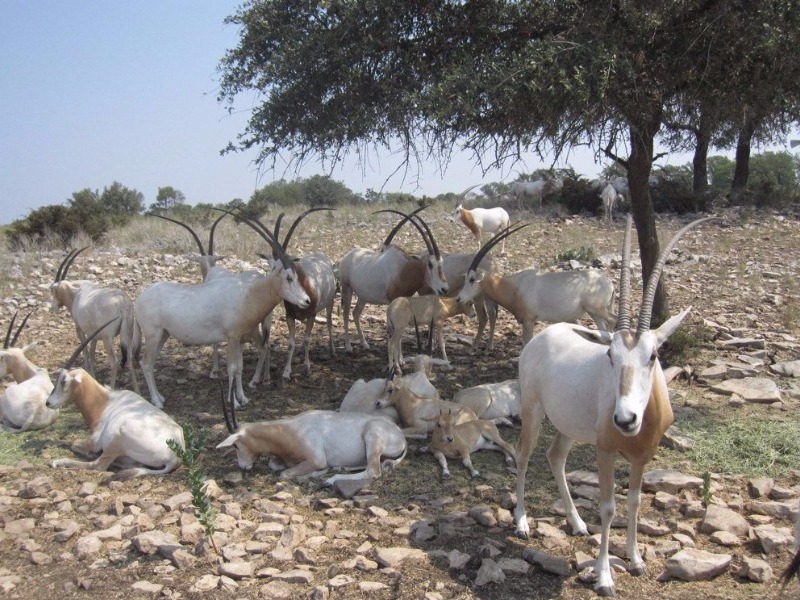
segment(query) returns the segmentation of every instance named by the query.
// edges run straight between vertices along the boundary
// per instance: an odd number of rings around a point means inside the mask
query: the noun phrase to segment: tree
[[[161,209],[166,210],[185,204],[186,199],[184,194],[179,190],[170,186],[159,187],[155,202],[150,205],[150,210],[157,210]]]
[[[730,0],[587,2],[579,0],[482,1],[418,0],[396,3],[373,0],[340,0],[300,3],[290,0],[252,0],[226,20],[240,27],[241,39],[222,59],[220,100],[231,105],[240,93],[256,90],[260,100],[233,149],[259,148],[259,162],[274,161],[288,151],[297,165],[315,156],[335,163],[352,150],[363,154],[374,148],[401,149],[405,164],[433,159],[445,165],[454,147],[472,150],[483,166],[507,166],[527,150],[557,158],[576,144],[590,144],[623,167],[627,173],[645,281],[658,258],[659,247],[648,181],[654,158],[654,141],[678,100],[697,97],[689,92],[703,85],[711,67],[715,68],[713,81],[729,100],[747,72],[741,64],[715,60],[718,52],[744,58],[752,48],[769,44],[751,37],[765,34],[765,27],[749,28],[746,34],[733,25],[753,21],[753,3]],[[760,15],[769,15],[771,38],[797,39],[798,0],[768,0],[758,3]],[[663,284],[656,295],[654,315],[657,319],[668,311]],[[777,19],[782,9],[793,13]]]
[[[113,225],[118,226],[122,226],[126,224],[132,216],[141,212],[144,208],[143,194],[135,190],[127,188],[120,183],[115,181],[111,186],[105,188],[99,198],[99,204],[102,210],[107,212]]]

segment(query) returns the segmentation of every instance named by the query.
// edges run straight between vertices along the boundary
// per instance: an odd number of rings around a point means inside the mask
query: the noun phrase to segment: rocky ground
[[[208,379],[210,351],[168,343],[158,363],[158,383],[167,400],[166,410],[180,422],[207,428],[209,436],[203,465],[217,514],[212,544],[197,521],[184,468],[164,477],[115,482],[102,473],[55,470],[47,465],[53,458],[71,455],[69,444],[85,435],[85,426],[74,409],[64,409],[52,429],[15,436],[0,432],[0,592],[11,598],[104,596],[110,598],[180,597],[351,598],[593,598],[590,569],[599,537],[568,536],[543,453],[552,431],[546,429],[532,460],[526,498],[533,537],[528,543],[515,538],[512,521],[515,478],[497,453],[479,453],[472,459],[484,477],[473,481],[459,463],[451,465],[452,479],[443,482],[435,460],[415,446],[395,472],[354,493],[318,487],[318,481],[281,481],[261,460],[251,474],[238,473],[233,455],[213,449],[224,436],[217,382]],[[798,510],[800,471],[783,468],[778,475],[717,472],[693,461],[691,423],[697,414],[721,423],[797,422],[800,307],[796,279],[800,224],[794,215],[734,213],[724,222],[704,227],[686,236],[666,273],[672,307],[695,306],[684,327],[695,341],[682,353],[666,352],[677,423],[646,477],[639,532],[650,574],[636,578],[624,572],[624,529],[613,529],[617,592],[623,598],[684,598],[691,595],[719,598],[761,597],[779,592],[777,578],[793,551],[792,520]],[[382,308],[370,308],[365,317],[372,350],[344,354],[340,316],[336,320],[336,358],[326,357],[323,326],[315,328],[312,377],[297,372],[290,383],[277,385],[285,355],[285,325],[275,327],[272,382],[250,392],[251,404],[241,420],[271,419],[309,408],[335,408],[355,379],[381,376],[386,360]],[[193,249],[180,232],[147,221],[146,241],[128,244],[113,240],[78,260],[70,277],[93,278],[127,290],[132,297],[155,279],[197,281],[196,267],[185,258]],[[58,368],[74,348],[74,331],[66,315],[47,313],[49,284],[62,253],[7,254],[0,265],[2,328],[16,309],[36,308],[23,341],[41,341],[36,361],[50,369]],[[536,219],[501,260],[508,271],[532,264],[553,265],[556,253],[588,245],[614,279],[613,254],[619,252],[622,224],[607,226],[592,218]],[[495,353],[474,355],[465,343],[475,324],[460,318],[449,327],[451,367],[438,370],[436,384],[445,399],[462,387],[515,377],[521,330],[505,312],[499,321]],[[376,247],[388,227],[375,231],[368,214],[338,211],[333,220],[311,221],[295,242],[301,251],[322,250],[337,258],[354,244]],[[593,448],[575,447],[568,463],[572,491],[582,514],[595,532],[598,526]],[[429,219],[444,250],[473,248],[471,238],[434,212]],[[621,458],[617,465],[617,526],[624,526],[627,465]],[[250,255],[230,241],[228,268],[235,268]],[[658,222],[663,239],[683,223],[667,217]],[[517,428],[501,428],[505,439],[517,441]],[[245,361],[251,369],[256,355],[249,349]],[[419,245],[409,233],[401,243]]]

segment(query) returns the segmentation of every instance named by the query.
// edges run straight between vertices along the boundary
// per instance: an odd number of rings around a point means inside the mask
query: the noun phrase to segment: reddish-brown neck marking
[[[70,397],[81,413],[89,428],[94,431],[98,425],[108,405],[109,399],[108,390],[102,386],[96,381],[83,369],[78,369],[72,373],[80,374],[81,382],[73,381],[70,391]]]
[[[470,231],[475,237],[479,237],[480,231],[474,220],[472,213],[469,210],[462,208],[459,209],[460,218],[462,222]]]

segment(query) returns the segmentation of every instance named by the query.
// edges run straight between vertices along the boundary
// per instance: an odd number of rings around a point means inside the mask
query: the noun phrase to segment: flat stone
[[[774,373],[785,376],[792,377],[800,377],[800,360],[795,360],[793,361],[783,362],[770,365],[769,369]]]
[[[773,478],[763,477],[758,478],[752,478],[748,480],[748,492],[751,498],[759,498],[768,496],[775,484]]]
[[[532,564],[536,564],[545,571],[557,575],[564,577],[568,576],[572,571],[569,561],[549,555],[541,551],[531,547],[526,547],[523,552],[523,559]]]
[[[780,519],[788,519],[792,516],[794,508],[793,504],[786,502],[764,501],[753,500],[747,503],[747,509],[752,513],[758,514]]]
[[[454,549],[447,554],[448,559],[450,568],[458,570],[463,569],[471,559],[471,555],[459,551]]]
[[[484,505],[480,505],[469,509],[468,513],[470,517],[474,519],[477,523],[486,527],[492,527],[496,525],[497,521],[492,508]]]
[[[136,582],[131,586],[134,591],[141,592],[151,594],[156,594],[160,592],[165,587],[161,584],[158,584],[147,581],[141,580]]]
[[[765,339],[736,337],[731,339],[719,342],[722,346],[756,349],[762,349],[766,348],[766,344]]]
[[[483,559],[480,567],[476,575],[474,586],[479,587],[491,583],[500,583],[504,582],[506,578],[505,574],[497,562],[490,558]]]
[[[742,558],[742,563],[740,568],[736,573],[736,575],[745,579],[758,583],[768,583],[773,580],[774,576],[772,567],[765,561],[761,559],[745,555]]]
[[[736,395],[741,397],[746,401],[760,403],[771,403],[781,400],[781,393],[776,383],[771,379],[755,377],[748,377],[741,379],[735,379],[729,380],[710,386],[711,391],[727,395]]]
[[[644,474],[642,486],[643,491],[650,492],[666,492],[675,494],[682,490],[687,489],[691,490],[698,489],[704,484],[701,478],[681,473],[677,471],[665,470],[660,469],[647,472]]]
[[[9,535],[16,536],[28,533],[34,529],[36,525],[36,522],[34,518],[23,518],[10,521],[5,524],[4,532]]]
[[[273,576],[273,579],[286,582],[287,583],[298,583],[307,585],[313,582],[314,578],[313,573],[307,570],[299,569],[294,569],[284,572],[282,572]]]
[[[765,554],[772,554],[779,548],[791,546],[794,541],[794,537],[790,528],[786,527],[778,528],[771,525],[756,526],[754,530],[757,539],[758,539]]]
[[[375,548],[374,555],[375,560],[384,567],[395,567],[408,560],[421,560],[426,558],[426,554],[423,550],[403,547],[390,547],[386,548]]]
[[[671,577],[690,582],[714,579],[728,570],[732,558],[730,554],[716,554],[697,549],[684,549],[667,559],[666,564],[666,571]]]
[[[710,504],[706,509],[704,517],[700,525],[700,531],[704,533],[711,533],[723,531],[742,537],[748,534],[750,527],[749,523],[745,517],[738,513],[730,509],[714,504]]]
[[[235,580],[240,579],[249,578],[253,576],[254,568],[252,563],[244,561],[235,561],[231,562],[223,562],[218,566],[218,575],[229,577]]]

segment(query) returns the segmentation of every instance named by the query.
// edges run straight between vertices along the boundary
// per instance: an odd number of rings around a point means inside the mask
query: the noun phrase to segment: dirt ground
[[[520,541],[511,524],[463,526],[463,512],[481,504],[497,508],[514,488],[515,476],[504,467],[500,453],[477,453],[472,460],[485,477],[473,481],[457,461],[451,461],[452,479],[442,481],[437,463],[413,441],[407,458],[394,473],[371,484],[372,501],[343,501],[314,481],[287,483],[270,472],[262,459],[250,474],[239,476],[233,454],[213,449],[226,434],[220,408],[220,381],[209,380],[210,349],[185,347],[170,340],[157,363],[157,382],[167,401],[165,410],[179,422],[208,428],[209,437],[203,463],[206,474],[223,489],[214,506],[223,513],[230,502],[241,506],[240,520],[259,521],[258,502],[286,491],[296,519],[324,531],[348,532],[338,542],[319,548],[308,568],[316,574],[314,585],[293,585],[290,597],[305,597],[338,573],[385,584],[385,589],[369,592],[355,584],[329,589],[330,598],[558,598],[593,598],[594,591],[574,574],[562,578],[531,567],[527,575],[509,575],[504,582],[473,586],[481,560],[500,548],[502,556],[516,558],[539,540]],[[690,330],[720,325],[747,337],[766,338],[770,362],[800,359],[795,337],[800,319],[796,282],[800,224],[794,215],[736,214],[731,219],[690,232],[679,247],[685,258],[666,268],[672,310],[694,305],[685,327]],[[168,559],[139,554],[126,539],[107,543],[102,555],[84,561],[75,557],[75,540],[56,542],[53,533],[38,527],[26,538],[0,533],[0,576],[16,575],[23,581],[5,594],[10,598],[97,597],[128,599],[144,597],[271,597],[263,579],[242,580],[236,588],[199,592],[193,587],[201,576],[217,572],[218,556],[210,555],[177,570]],[[111,526],[131,500],[159,503],[189,489],[184,468],[163,477],[108,483],[104,474],[51,469],[51,459],[71,455],[68,444],[86,435],[85,426],[74,408],[67,408],[51,429],[23,434],[0,468],[0,523],[31,517],[39,521],[52,519],[56,501],[70,500],[73,510],[65,516],[80,523],[83,533]],[[336,357],[327,357],[324,324],[315,326],[312,349],[313,373],[307,378],[298,362],[291,382],[278,384],[285,359],[286,327],[278,318],[273,329],[272,382],[247,391],[252,403],[239,416],[244,421],[271,419],[309,409],[335,409],[355,379],[383,376],[386,363],[385,308],[368,307],[364,324],[372,350],[356,347],[351,356],[344,351],[340,313],[335,316]],[[66,315],[46,312],[49,284],[59,253],[12,258],[23,274],[6,286],[1,327],[5,327],[14,308],[37,307],[23,340],[42,342],[36,361],[51,370],[58,368],[74,348],[74,330]],[[522,330],[505,311],[500,312],[493,354],[475,353],[462,341],[474,333],[474,322],[459,317],[448,327],[451,367],[437,370],[435,384],[445,400],[460,388],[516,377]],[[620,251],[622,222],[605,225],[595,218],[534,218],[501,260],[507,272],[528,265],[551,266],[558,252],[590,245],[596,256]],[[193,248],[152,254],[139,247],[125,247],[113,242],[73,268],[73,278],[95,278],[125,288],[132,297],[159,276],[188,281],[197,280],[196,267],[184,258]],[[665,558],[649,561],[649,575],[640,578],[616,572],[617,595],[626,598],[748,598],[780,595],[780,585],[751,583],[727,573],[708,583],[659,582]],[[340,212],[331,220],[317,218],[298,234],[297,251],[322,250],[336,259],[355,244],[376,248],[389,227],[370,230],[368,214]],[[781,378],[784,405],[735,407],[692,380],[680,379],[671,384],[674,406],[708,411],[721,420],[766,416],[797,421],[797,387]],[[467,553],[472,557],[463,569],[449,569],[446,557],[406,563],[394,570],[348,571],[342,566],[363,543]],[[553,431],[546,427],[533,456],[527,484],[528,515],[564,524],[550,509],[559,496],[543,455]],[[734,566],[745,556],[762,556],[778,574],[790,558],[789,547],[763,557],[755,540],[727,550],[698,535],[697,547],[734,554]],[[429,220],[444,250],[473,250],[473,240],[433,210]],[[729,354],[713,340],[702,342],[689,362],[676,365],[698,370]],[[684,454],[664,447],[651,466],[702,475]],[[19,498],[25,483],[41,476],[52,478],[52,490],[64,492],[35,500]],[[430,541],[417,541],[408,526],[422,519],[441,524],[450,518],[455,522]],[[678,510],[657,509],[646,495],[640,517],[661,523],[684,518]],[[580,446],[572,450],[567,470],[595,468],[593,448]],[[720,495],[746,495],[746,477],[735,474],[719,477]],[[570,538],[567,546],[546,550],[568,560],[579,550],[595,555],[587,538]],[[687,221],[669,217],[658,220],[662,241]],[[779,477],[775,484],[788,488],[800,486],[798,471]],[[627,463],[617,461],[617,491],[626,488]],[[184,234],[158,226],[151,238],[171,240]],[[167,511],[156,523],[157,528],[173,528],[178,517]],[[251,375],[256,352],[249,346],[245,355],[245,379]],[[144,580],[158,584],[158,591],[137,591],[132,584]],[[599,524],[596,507],[581,512],[588,523]],[[258,568],[287,568],[261,556]],[[504,438],[516,442],[517,427],[501,429]],[[379,517],[367,509],[373,503],[389,512]],[[420,245],[409,233],[400,239],[403,245]],[[86,482],[99,484],[94,493],[84,494]],[[129,262],[109,259],[103,252],[129,258]],[[411,335],[406,336],[406,354],[413,353]],[[624,503],[618,503],[617,514],[625,514]],[[607,270],[616,283],[618,272]],[[331,506],[345,509],[331,514]]]

